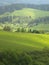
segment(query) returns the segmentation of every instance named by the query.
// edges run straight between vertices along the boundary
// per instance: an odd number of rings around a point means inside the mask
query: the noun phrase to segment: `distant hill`
[[[29,28],[41,30],[49,30],[49,5],[47,4],[43,5],[45,4],[41,5],[27,4],[10,4],[12,5],[0,6],[0,23],[7,23],[8,21],[8,24],[13,23],[14,24],[18,24],[18,27],[29,27]],[[14,27],[17,27],[17,26],[14,25]]]
[[[36,9],[40,10],[49,11],[49,5],[48,4],[46,5],[40,5],[28,4],[10,4],[12,5],[0,6],[0,14],[2,14],[8,12],[12,12],[16,10],[19,10],[25,8],[29,8]]]
[[[1,15],[0,16],[0,23],[4,23],[8,22],[9,25],[11,23],[16,24],[20,24],[17,26],[22,27],[28,27],[33,29],[44,30],[49,30],[49,11],[38,10],[36,9],[28,8],[24,8],[20,10],[15,10],[12,12],[7,12]]]

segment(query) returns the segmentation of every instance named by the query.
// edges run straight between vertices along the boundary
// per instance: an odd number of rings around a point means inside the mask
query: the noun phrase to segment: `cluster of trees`
[[[46,31],[40,30],[34,30],[30,29],[26,30],[26,28],[22,28],[24,27],[20,28],[18,27],[16,31],[14,32],[23,32],[34,33],[38,33],[36,34],[44,33],[42,34],[46,33]],[[12,28],[9,26],[4,26],[3,30],[6,31],[12,31]]]
[[[8,22],[12,22],[12,16],[8,16],[10,15],[3,17],[0,18],[0,22],[3,23]]]
[[[25,23],[23,24],[28,23],[28,26],[33,26],[34,24],[37,25],[40,23],[49,24],[49,16],[41,17],[37,18],[39,19],[32,20],[32,17],[30,16],[11,16],[8,14],[7,16],[3,17],[0,18],[0,22],[3,23],[7,22],[11,23],[13,23],[11,22],[16,23],[22,24]]]
[[[31,26],[33,26],[35,23],[35,26],[41,23],[48,24],[49,24],[49,16],[44,16],[46,17],[40,17],[37,19],[30,21],[28,25]]]
[[[31,16],[14,16],[7,13],[7,15],[0,18],[0,22],[3,23],[7,22],[12,23],[13,20],[13,23],[27,23],[31,22],[32,19]]]
[[[30,28],[28,32],[33,33],[42,34],[40,33],[44,34],[46,32],[42,30],[32,30]]]
[[[9,51],[1,51],[0,54],[0,65],[49,65],[49,50],[45,49],[41,50],[43,51],[35,50],[34,50],[30,52],[23,52],[21,53]]]
[[[11,31],[12,30],[10,26],[4,26],[3,29],[5,31]]]

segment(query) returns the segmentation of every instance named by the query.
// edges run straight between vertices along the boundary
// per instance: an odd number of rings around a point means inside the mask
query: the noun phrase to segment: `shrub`
[[[4,26],[3,30],[6,31],[11,31],[11,27],[9,26]]]

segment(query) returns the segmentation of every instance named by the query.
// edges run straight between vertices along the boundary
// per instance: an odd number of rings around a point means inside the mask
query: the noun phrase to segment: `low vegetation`
[[[0,30],[0,65],[49,65],[49,35],[47,34],[35,34],[29,33],[25,33],[17,32],[19,33],[15,32],[17,33],[9,32],[1,32]]]
[[[0,65],[49,65],[49,50],[47,49],[42,49],[44,50],[40,51],[35,50],[31,52],[24,52],[19,54],[19,52],[18,54],[16,50],[16,52],[8,51],[1,51],[0,54]]]
[[[19,27],[17,28],[16,28],[14,32],[24,32],[31,33],[35,33],[40,34],[49,33],[49,31],[47,30],[35,30],[31,28],[28,28],[28,31],[27,28],[20,27],[22,28]],[[13,32],[13,29],[9,26],[4,26],[2,30],[5,31]]]

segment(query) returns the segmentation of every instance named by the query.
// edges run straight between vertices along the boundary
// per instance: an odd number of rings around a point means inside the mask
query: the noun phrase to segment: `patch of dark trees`
[[[44,16],[46,17],[40,17],[36,19],[31,21],[32,22],[29,22],[28,26],[31,26],[29,27],[34,26],[35,26],[41,23],[44,24],[49,24],[49,16]]]
[[[31,16],[13,16],[9,14],[5,15],[7,16],[1,17],[0,18],[0,22],[2,23],[6,22],[10,22],[11,23],[13,21],[13,23],[23,23],[27,22],[27,23],[31,21],[32,20]],[[18,20],[15,20],[16,19],[18,18]],[[15,21],[12,20],[14,19]]]
[[[16,32],[20,32],[27,33],[31,33],[42,34],[49,33],[49,30],[35,30],[37,29],[34,30],[33,28],[33,30],[30,28],[29,27],[27,32],[26,28],[21,27],[23,28],[18,27],[15,31]],[[4,26],[3,28],[3,32],[4,31],[12,32],[12,28],[9,26]]]
[[[12,16],[5,16],[1,18],[0,17],[0,22],[3,23],[8,22],[12,22]]]
[[[12,16],[8,14],[8,15],[0,18],[0,22],[2,23],[6,22],[10,22],[11,23],[13,19],[14,19],[18,18],[19,19],[12,22],[15,23],[22,23],[20,24],[24,23],[28,23],[28,26],[38,25],[40,23],[49,24],[49,16],[41,17],[37,18],[33,20],[31,17],[32,16]]]

